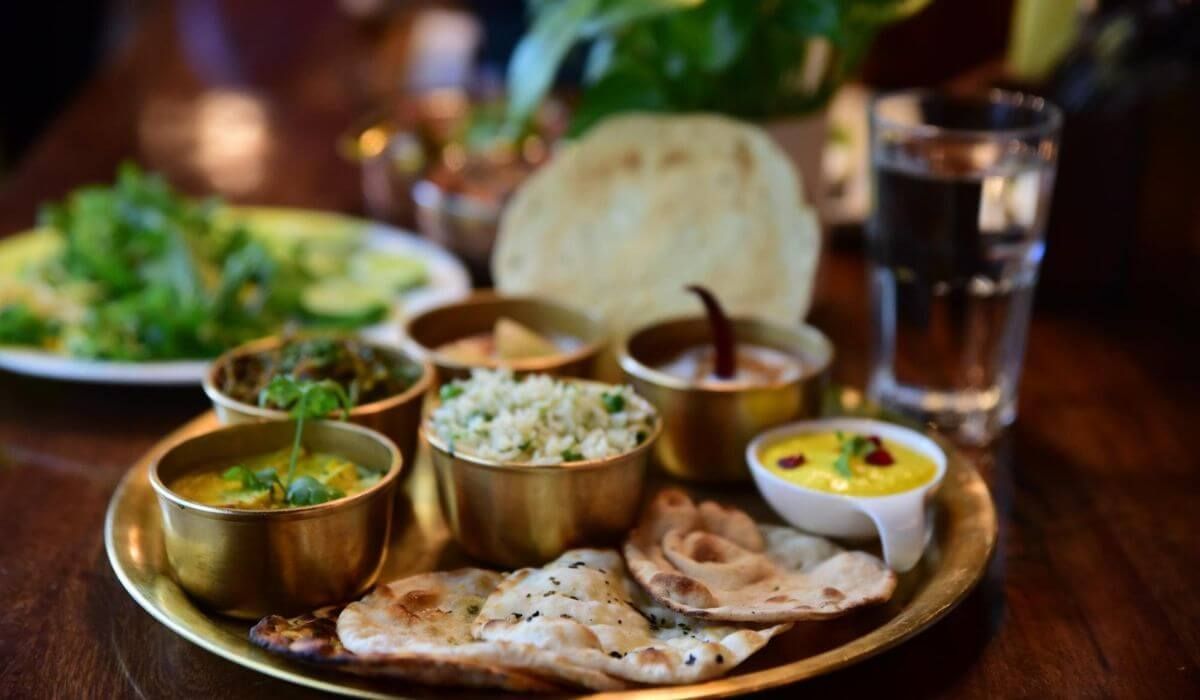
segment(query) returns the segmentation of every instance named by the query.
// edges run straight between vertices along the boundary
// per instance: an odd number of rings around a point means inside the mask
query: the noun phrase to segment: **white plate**
[[[442,248],[407,231],[383,224],[330,213],[293,209],[257,207],[229,207],[230,216],[278,224],[281,232],[294,230],[296,235],[321,235],[322,231],[332,229],[360,231],[364,238],[363,248],[407,255],[420,259],[427,265],[429,283],[398,297],[388,320],[360,330],[361,335],[378,342],[397,345],[400,336],[399,323],[406,314],[467,294],[471,288],[469,274],[459,260]],[[26,375],[69,381],[135,385],[199,385],[208,362],[204,360],[185,360],[133,362],[82,359],[49,352],[9,346],[0,348],[0,368]],[[0,248],[9,246],[34,233],[25,232],[0,240]]]

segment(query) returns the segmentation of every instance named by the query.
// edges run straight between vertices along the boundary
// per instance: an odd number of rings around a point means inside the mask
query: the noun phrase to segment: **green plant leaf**
[[[329,378],[318,382],[310,382],[302,389],[307,395],[307,399],[303,404],[304,417],[315,419],[324,418],[336,412],[340,413],[342,418],[346,418],[353,405],[348,395],[341,385]],[[292,412],[293,416],[299,417],[298,406]]]
[[[281,410],[288,410],[299,401],[302,395],[301,384],[292,377],[284,375],[276,375],[259,394],[259,405],[264,407],[273,406]]]
[[[241,465],[235,465],[222,473],[222,479],[229,481],[238,481],[242,489],[250,491],[257,491],[269,489],[271,483],[271,479],[261,479],[258,474]],[[272,477],[275,475],[272,470]]]
[[[509,62],[507,77],[508,92],[507,117],[502,134],[508,138],[515,138],[548,92],[564,58],[579,37],[580,28],[598,5],[599,0],[562,0],[556,3],[542,5],[529,32],[518,43]]]
[[[841,9],[847,4],[842,2],[832,2],[828,0],[789,0],[780,4],[778,11],[778,18],[782,26],[798,34],[832,37],[837,35],[841,22]]]
[[[664,111],[668,105],[668,98],[662,87],[649,72],[635,67],[620,67],[612,70],[584,93],[572,117],[568,135],[574,137],[584,133],[598,122],[615,113],[635,111]]]
[[[289,504],[299,506],[315,505],[337,499],[344,495],[341,491],[327,486],[311,476],[303,475],[294,479],[287,488],[286,499]]]
[[[6,344],[39,346],[58,332],[58,325],[55,321],[41,317],[25,304],[20,303],[0,306],[0,345]]]
[[[664,48],[669,47],[667,69],[671,71],[673,63],[707,72],[716,72],[727,68],[741,53],[756,17],[756,4],[751,2],[711,0],[692,9],[675,14],[662,23],[664,31],[662,43]],[[684,72],[675,67],[676,72]]]
[[[602,2],[593,19],[584,22],[580,30],[580,35],[589,38],[616,31],[630,24],[663,15],[704,5],[706,0],[607,0]],[[753,3],[737,0],[743,4],[749,5]]]
[[[593,41],[588,51],[583,70],[583,84],[591,84],[599,81],[612,65],[616,44],[614,37],[605,35],[597,38]]]
[[[255,476],[260,482],[268,485],[279,482],[279,478],[276,470],[272,467],[265,467],[254,472],[253,472]]]

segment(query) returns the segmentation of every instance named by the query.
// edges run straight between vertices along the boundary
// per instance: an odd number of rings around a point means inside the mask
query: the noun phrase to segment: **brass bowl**
[[[774,426],[819,415],[821,398],[834,354],[832,343],[818,330],[806,325],[786,326],[753,319],[733,319],[737,341],[767,346],[802,359],[803,371],[795,378],[768,384],[700,384],[655,369],[685,349],[710,342],[708,319],[700,317],[660,321],[633,332],[618,348],[618,363],[635,390],[657,407],[664,424],[664,433],[655,450],[655,457],[668,473],[682,479],[707,482],[742,481],[751,477],[744,458],[746,445],[759,433]]]
[[[658,419],[647,438],[632,451],[612,457],[573,463],[569,466],[504,463],[450,451],[426,423],[421,432],[430,445],[442,512],[457,543],[472,557],[497,565],[513,568],[544,563],[569,549],[580,546],[617,544],[633,525],[638,514],[646,468],[651,449],[662,432],[662,419]]]
[[[419,428],[424,397],[433,381],[433,366],[426,361],[411,357],[406,353],[380,344],[360,341],[370,345],[375,351],[390,355],[395,359],[416,363],[422,367],[422,374],[414,384],[402,393],[369,403],[356,406],[351,410],[348,421],[382,433],[398,445],[406,463],[415,463]],[[219,389],[224,383],[224,374],[235,359],[276,349],[286,341],[282,336],[271,336],[243,344],[218,357],[209,368],[202,381],[203,390],[208,396],[221,423],[227,425],[268,420],[283,420],[289,417],[285,411],[266,408],[236,400]]]
[[[391,527],[397,481],[403,462],[398,450],[385,436],[357,425],[332,421],[306,422],[301,440],[311,450],[332,453],[368,468],[385,472],[378,483],[357,494],[317,505],[283,509],[236,509],[204,505],[184,498],[166,486],[186,473],[229,466],[241,458],[290,447],[293,437],[294,421],[272,421],[228,426],[175,444],[151,465],[149,479],[156,494],[161,515],[168,566],[181,587],[212,610],[228,616],[252,619],[271,613],[288,614],[354,598],[373,584],[383,566]]]
[[[584,378],[593,376],[596,360],[606,343],[606,333],[600,321],[585,313],[557,303],[533,297],[500,295],[490,290],[482,290],[462,299],[432,308],[408,318],[403,330],[405,348],[412,356],[429,359],[436,368],[439,383],[468,377],[473,368],[510,368],[518,375],[537,373]],[[500,317],[507,317],[541,334],[571,336],[581,341],[578,347],[551,356],[513,360],[485,360],[475,363],[465,363],[440,353],[438,349],[448,343],[473,335],[491,331]]]

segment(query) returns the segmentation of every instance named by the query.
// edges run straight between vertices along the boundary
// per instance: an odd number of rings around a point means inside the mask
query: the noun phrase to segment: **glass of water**
[[[926,91],[911,91],[881,95],[872,103],[870,116],[873,208],[867,231],[873,323],[868,394],[886,407],[933,424],[964,443],[984,444],[1015,419],[1018,385],[1055,173],[1061,117],[1059,110],[1041,98],[998,90],[969,98]]]

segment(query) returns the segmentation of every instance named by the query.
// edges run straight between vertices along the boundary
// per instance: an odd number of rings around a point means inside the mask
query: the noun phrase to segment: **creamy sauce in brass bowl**
[[[289,467],[289,450],[279,450],[245,459],[232,465],[183,475],[169,485],[172,490],[184,498],[206,505],[238,509],[279,509],[299,507],[286,501],[284,484],[287,480]],[[298,457],[294,479],[311,479],[324,486],[335,499],[357,494],[377,483],[382,475],[336,455],[319,452],[309,452]]]

